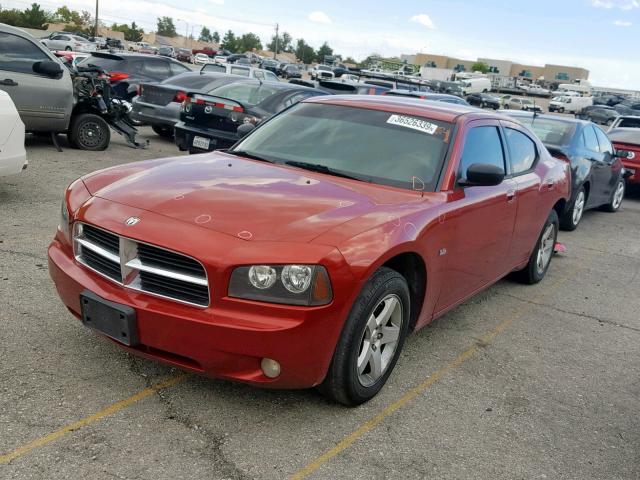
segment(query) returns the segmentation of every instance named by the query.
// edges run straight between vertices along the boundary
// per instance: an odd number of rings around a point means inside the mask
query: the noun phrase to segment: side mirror
[[[498,185],[503,182],[505,175],[505,170],[494,165],[488,164],[474,163],[468,167],[466,174],[466,180],[462,185],[471,186],[493,186]]]
[[[616,150],[614,156],[618,158],[625,159],[631,159],[635,157],[635,156],[634,152],[629,151],[625,150]]]
[[[34,72],[43,75],[53,78],[59,78],[62,74],[63,70],[61,65],[57,62],[49,60],[39,61],[34,63],[32,68]]]
[[[251,132],[256,128],[254,124],[250,123],[246,123],[241,125],[237,128],[237,133],[240,139],[244,137]]]

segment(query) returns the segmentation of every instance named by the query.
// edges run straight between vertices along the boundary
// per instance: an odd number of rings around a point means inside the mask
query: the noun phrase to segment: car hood
[[[419,202],[421,198],[420,192],[399,190],[246,159],[221,152],[141,162],[107,169],[82,178],[91,195],[125,205],[163,215],[170,218],[247,240],[309,242],[326,231],[361,216],[381,211],[391,205]]]

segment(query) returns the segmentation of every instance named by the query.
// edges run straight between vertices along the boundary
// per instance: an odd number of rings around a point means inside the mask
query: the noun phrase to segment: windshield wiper
[[[249,152],[244,150],[228,150],[227,153],[238,156],[242,156],[247,158],[270,163],[275,163],[274,161]]]
[[[321,164],[313,164],[304,162],[294,161],[286,161],[284,164],[316,172],[327,174],[343,178],[362,181],[368,181],[361,178],[356,177],[331,168]]]

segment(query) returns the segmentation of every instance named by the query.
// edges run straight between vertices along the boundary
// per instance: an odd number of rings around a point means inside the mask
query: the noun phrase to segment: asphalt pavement
[[[417,479],[640,479],[640,295],[640,197],[626,198],[619,213],[587,212],[577,232],[559,234],[568,251],[554,258],[547,276],[538,286],[523,286],[507,278],[410,337],[395,370],[379,396],[355,410],[329,403],[313,391],[272,391],[185,374],[163,365],[133,357],[84,328],[60,303],[47,271],[46,248],[56,229],[63,189],[82,173],[141,159],[179,155],[173,144],[142,128],[143,135],[152,141],[149,150],[130,150],[117,135],[107,152],[83,152],[65,147],[60,154],[43,138],[27,137],[29,169],[20,175],[0,179],[0,479],[278,479],[282,478]]]

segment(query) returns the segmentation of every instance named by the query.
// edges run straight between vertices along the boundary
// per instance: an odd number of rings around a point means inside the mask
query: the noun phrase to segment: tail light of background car
[[[129,74],[122,72],[111,72],[110,71],[109,76],[111,82],[116,82],[124,80],[128,78],[129,78]]]
[[[177,91],[172,101],[177,103],[181,103],[185,102],[188,98],[187,93],[183,91]]]

